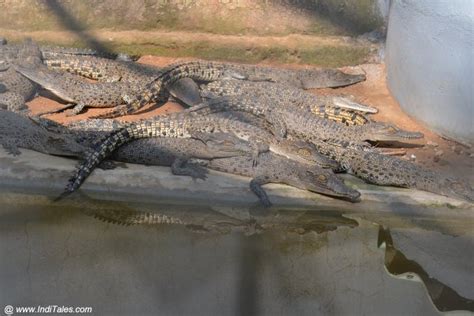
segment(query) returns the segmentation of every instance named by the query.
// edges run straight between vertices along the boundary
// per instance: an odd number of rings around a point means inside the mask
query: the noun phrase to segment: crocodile
[[[195,165],[186,163],[188,159],[208,160],[229,158],[246,153],[245,163],[251,162],[251,146],[228,134],[214,133],[203,142],[203,135],[198,139],[182,139],[160,138],[138,140],[121,148],[111,157],[115,160],[136,163],[171,166],[174,174],[191,176],[195,178],[205,179],[206,171]],[[219,163],[219,170],[223,171],[222,165],[226,165],[229,172],[255,177],[251,184],[252,190],[257,193],[263,203],[268,206],[269,200],[262,188],[263,181],[285,183],[313,191],[354,200],[359,196],[357,192],[344,186],[343,182],[329,171],[309,164],[292,161],[286,158],[272,153],[272,156],[265,156],[264,164],[257,167],[255,173],[240,169],[246,164],[242,162],[234,166],[232,161]],[[81,157],[88,145],[101,135],[96,132],[94,136],[87,135],[90,130],[83,130],[78,123],[71,131],[64,133],[56,133],[46,130],[45,127],[33,120],[5,110],[2,116],[0,143],[12,154],[19,154],[18,147],[27,148],[49,154]],[[283,171],[286,160],[290,165],[290,169]],[[113,131],[120,123],[108,125]],[[61,127],[45,120],[47,124],[51,124],[50,128]],[[88,121],[84,124],[89,127],[94,124]],[[319,179],[319,183],[314,183],[315,179]]]
[[[355,125],[362,125],[370,122],[370,119],[360,112],[371,113],[377,113],[376,109],[351,101],[346,98],[311,94],[303,90],[276,83],[266,82],[253,82],[238,80],[218,80],[200,86],[201,90],[201,95],[205,98],[215,98],[218,96],[236,96],[241,95],[252,96],[257,101],[260,96],[267,96],[277,98],[289,106],[308,110],[320,117],[342,123],[348,126]]]
[[[337,69],[328,68],[312,69],[301,69],[277,68],[266,66],[249,65],[245,64],[229,63],[227,65],[228,69],[239,73],[245,76],[252,81],[268,81],[282,83],[293,87],[305,89],[322,88],[333,88],[351,85],[365,80],[366,78],[365,74],[358,74],[354,75],[345,73]]]
[[[123,62],[91,57],[79,57],[74,56],[67,58],[61,58],[44,61],[50,68],[64,70],[87,77],[91,79],[111,81],[116,81],[120,80],[125,81],[138,82],[142,84],[150,80],[150,78],[159,78],[165,70],[160,68],[147,65],[143,65],[131,62]],[[340,107],[346,107],[357,110],[362,110],[366,112],[375,113],[376,109],[359,104],[343,98],[334,98],[333,103]],[[235,64],[226,64],[220,63],[218,67],[227,67],[230,71],[234,72]],[[114,117],[119,114],[111,114],[99,116],[98,118]],[[206,62],[189,62],[190,65],[200,63],[204,64]],[[144,104],[142,104],[132,107],[136,110]],[[187,104],[197,104],[197,102],[184,102]],[[249,77],[241,76],[240,80],[244,77],[250,80]],[[264,86],[265,82],[260,82]],[[293,86],[293,90],[298,89]],[[253,84],[249,82],[247,85]],[[168,69],[174,67],[170,66]]]
[[[333,161],[323,158],[311,147],[302,142],[276,139],[269,133],[253,125],[232,119],[213,116],[202,116],[184,111],[182,112],[159,117],[155,119],[132,123],[121,129],[112,133],[102,141],[96,145],[92,151],[88,153],[87,158],[77,169],[64,193],[70,193],[76,190],[93,170],[98,165],[118,148],[124,144],[136,139],[154,137],[177,138],[199,138],[200,134],[221,132],[226,133],[231,133],[241,139],[248,141],[252,149],[253,165],[257,165],[261,153],[269,150],[275,153],[283,155],[287,158],[301,162],[310,162],[328,168],[336,167]]]
[[[41,64],[41,54],[37,45],[30,41],[25,41],[23,44],[18,46],[18,49],[15,54],[2,54],[1,49],[4,46],[0,46],[0,60],[2,63],[2,71],[0,71],[0,83],[3,87],[3,91],[0,95],[0,107],[11,111],[20,112],[25,112],[27,108],[25,103],[36,95],[38,88],[38,86],[20,74],[14,69],[13,64],[17,64],[26,67],[32,67]]]
[[[132,113],[136,111],[151,101],[160,101],[167,100],[169,93],[168,88],[177,81],[183,78],[189,78],[198,81],[212,81],[222,79],[246,79],[243,75],[227,68],[226,64],[214,62],[197,61],[174,64],[163,71],[162,74],[145,86],[139,94],[134,96],[124,96],[126,104],[115,107],[113,110],[93,117],[91,118],[111,118]]]
[[[422,167],[411,162],[394,157],[381,154],[375,151],[363,151],[347,148],[343,148],[326,143],[315,137],[304,137],[302,138],[313,143],[318,149],[318,151],[332,159],[339,162],[344,170],[360,178],[369,183],[385,186],[393,186],[407,188],[413,188],[438,194],[474,202],[474,190],[465,180],[446,177],[434,171]]]
[[[417,132],[411,132],[400,129],[392,124],[375,122],[371,122],[367,124],[354,126],[347,126],[312,115],[308,115],[309,111],[287,104],[275,97],[261,96],[256,100],[251,96],[238,95],[238,96],[223,97],[212,99],[190,108],[189,111],[195,113],[208,114],[213,112],[226,111],[239,111],[248,112],[264,118],[273,126],[272,130],[277,136],[282,137],[289,133],[304,137],[308,136],[315,137],[324,141],[346,147],[354,146],[358,149],[369,146],[365,141],[384,141],[391,142],[422,138],[424,134]]]
[[[348,74],[336,69],[290,69],[231,63],[225,63],[228,70],[243,74],[249,81],[269,81],[276,82],[293,87],[306,89],[339,87],[353,84],[365,80],[365,75],[361,74],[356,75]],[[64,56],[68,58],[51,58],[45,61],[48,66],[68,71],[86,76],[92,79],[133,77],[140,76],[144,73],[154,76],[158,75],[163,70],[157,67],[141,65],[134,63],[128,63],[90,56]]]
[[[34,68],[32,67],[27,68],[16,65],[14,69],[30,80],[40,85],[44,88],[63,100],[70,103],[61,109],[63,110],[74,105],[73,111],[67,115],[74,115],[78,114],[86,107],[112,107],[124,104],[124,96],[137,95],[144,85],[147,79],[143,76],[142,80],[138,80],[109,82],[89,82],[70,73],[51,70],[41,65]],[[167,101],[169,94],[181,100],[185,103],[192,106],[201,102],[198,86],[190,78],[181,78],[183,79],[173,81],[168,87],[166,91],[160,95],[157,101]],[[53,111],[42,114],[49,114],[59,110]]]
[[[0,144],[6,149],[9,154],[16,155],[21,154],[19,148],[31,149],[37,151],[47,154],[78,157],[82,155],[88,148],[78,143],[72,138],[65,135],[49,131],[46,127],[30,118],[7,110],[0,109]]]
[[[342,198],[352,202],[358,201],[361,193],[346,186],[343,181],[330,170],[291,160],[271,152],[265,152],[260,155],[257,167],[253,165],[251,156],[243,156],[213,159],[205,161],[204,165],[208,168],[228,173],[232,173],[241,175],[251,177],[250,188],[259,198],[263,205],[267,207],[272,205],[266,193],[262,188],[262,185],[270,183],[280,183],[287,184],[294,187],[334,197]]]
[[[187,149],[185,159],[179,158],[183,148],[195,148],[198,143],[202,146],[201,140],[188,139],[153,138],[135,141],[121,148],[111,157],[115,160],[156,165],[172,166],[178,164],[178,169],[172,169],[174,174],[185,175],[195,175],[197,170],[193,162],[203,164],[206,168],[228,173],[241,175],[253,178],[250,182],[250,188],[258,197],[261,203],[267,207],[272,205],[262,186],[267,183],[282,183],[302,189],[331,196],[345,199],[352,202],[358,201],[360,193],[348,187],[329,169],[324,169],[317,166],[292,160],[271,152],[262,153],[259,158],[259,164],[254,167],[252,155],[237,155],[232,157],[207,159],[203,158],[195,158],[197,155]],[[143,149],[138,152],[134,149]],[[241,156],[241,159],[236,158]]]
[[[61,71],[65,71],[91,79],[103,82],[128,82],[138,87],[143,86],[150,82],[163,73],[163,68],[138,63],[129,61],[113,60],[91,56],[60,56],[56,58],[45,59],[44,64],[50,69]],[[191,79],[184,78],[169,88],[170,94],[175,98],[190,106],[202,102],[198,91],[198,87]]]
[[[15,70],[22,74],[26,78],[40,85],[45,89],[49,91],[64,101],[68,102],[67,106],[60,109],[61,110],[74,106],[72,110],[68,115],[77,115],[86,107],[112,107],[123,104],[122,94],[133,94],[139,87],[134,86],[127,82],[106,82],[94,83],[88,82],[71,74],[67,73],[50,70],[42,65],[35,68],[27,68],[16,65]],[[55,110],[50,112],[42,113],[42,115],[56,112],[59,110]]]

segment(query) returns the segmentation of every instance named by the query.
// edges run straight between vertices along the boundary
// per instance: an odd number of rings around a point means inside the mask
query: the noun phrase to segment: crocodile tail
[[[323,105],[313,106],[311,108],[312,113],[322,118],[327,119],[341,123],[347,126],[363,125],[371,121],[367,117],[359,112],[346,109],[338,107],[331,107]]]
[[[132,113],[136,111],[152,100],[159,100],[164,101],[168,96],[168,88],[177,81],[183,78],[188,78],[199,81],[210,81],[225,77],[232,77],[238,79],[244,78],[244,76],[230,70],[224,64],[220,63],[199,61],[192,61],[179,64],[172,67],[167,67],[165,71],[157,78],[147,85],[143,91],[144,92],[133,98],[124,97],[127,104],[119,106],[110,111],[92,118],[111,118]]]
[[[59,200],[77,190],[85,180],[102,161],[109,156],[119,147],[123,144],[131,140],[132,136],[128,128],[124,128],[116,132],[114,132],[105,140],[87,153],[85,160],[77,166],[73,176],[69,180],[65,190],[56,200]]]

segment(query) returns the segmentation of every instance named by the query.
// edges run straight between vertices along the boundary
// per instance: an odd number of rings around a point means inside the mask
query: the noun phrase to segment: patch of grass
[[[316,47],[313,49],[305,50],[301,51],[299,55],[302,63],[329,67],[338,67],[350,65],[355,65],[363,63],[366,60],[370,50],[366,47],[352,46],[324,46],[320,47]]]
[[[193,57],[211,60],[222,60],[240,62],[256,63],[264,61],[268,62],[285,63],[293,63],[308,64],[317,66],[334,67],[338,67],[363,63],[366,59],[369,52],[369,48],[361,47],[337,46],[320,46],[313,49],[297,50],[278,46],[245,48],[238,46],[227,46],[205,42],[196,42],[183,45],[178,45],[174,43],[164,44],[166,43],[141,45],[131,44],[118,44],[112,45],[113,50],[117,52],[124,52],[133,56],[146,55],[154,55],[170,57]]]

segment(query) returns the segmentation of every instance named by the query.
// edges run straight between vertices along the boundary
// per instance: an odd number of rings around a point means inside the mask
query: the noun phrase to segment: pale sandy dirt
[[[336,89],[327,89],[313,90],[312,92],[317,93],[352,96],[355,100],[379,109],[379,112],[371,117],[378,121],[391,122],[402,128],[413,131],[419,131],[425,134],[425,139],[409,142],[420,147],[406,148],[407,155],[402,158],[408,159],[412,155],[416,156],[415,162],[422,165],[449,175],[465,178],[474,183],[474,157],[474,149],[470,148],[442,138],[425,127],[421,124],[404,113],[397,102],[390,94],[386,86],[384,65],[378,64],[368,64],[355,67],[342,68],[345,71],[355,73],[365,72],[367,76],[367,81],[347,87]],[[169,102],[161,107],[150,105],[141,110],[137,115],[122,116],[119,120],[126,121],[132,121],[156,115],[180,111],[184,108],[176,103]],[[34,114],[62,107],[62,104],[41,96],[29,102],[30,111]],[[66,123],[87,118],[109,110],[110,109],[88,109],[85,113],[72,117],[67,117],[65,113],[54,114],[46,117],[62,123]],[[143,63],[162,66],[175,62],[189,59],[148,56],[144,56],[138,61]],[[435,151],[444,152],[436,159]],[[435,143],[436,147],[432,145],[425,145],[429,142]]]

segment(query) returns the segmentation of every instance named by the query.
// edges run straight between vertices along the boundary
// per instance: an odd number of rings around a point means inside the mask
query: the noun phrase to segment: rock
[[[445,153],[441,150],[435,150],[435,157],[434,155],[433,159],[435,162],[439,162],[441,160],[441,156]]]
[[[416,155],[412,154],[410,156],[410,161],[416,161]]]
[[[440,145],[437,143],[432,141],[428,141],[426,144],[427,146],[432,147],[437,147]]]

